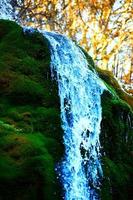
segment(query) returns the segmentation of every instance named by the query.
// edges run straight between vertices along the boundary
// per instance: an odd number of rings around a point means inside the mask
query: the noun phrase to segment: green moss
[[[33,113],[33,118],[34,118],[33,122],[35,130],[38,131],[45,132],[45,135],[52,138],[56,138],[56,139],[60,140],[60,136],[62,136],[63,135],[58,133],[61,133],[60,120],[60,116],[58,110],[54,108],[48,108],[48,109],[41,107],[40,107],[34,112]]]
[[[39,60],[38,62],[35,58],[28,56],[27,56],[23,58],[19,63],[17,70],[23,74],[30,76],[28,75],[34,75],[39,73],[39,63],[40,65]]]
[[[12,125],[5,123],[4,122],[0,120],[0,137],[8,134],[9,133],[16,132],[20,131],[17,129]]]
[[[20,29],[20,26],[18,25],[14,22],[12,22],[8,20],[1,20],[0,18],[0,42],[3,38],[3,36],[4,38],[6,34],[7,36],[12,30],[16,30]]]
[[[16,199],[27,200],[45,199],[49,200],[54,199],[60,200],[60,189],[56,180],[54,168],[57,162],[59,162],[63,152],[63,146],[61,142],[62,135],[59,112],[59,102],[56,83],[51,81],[49,65],[50,65],[50,53],[48,49],[48,42],[41,34],[36,31],[33,33],[26,32],[24,33],[21,27],[15,23],[4,20],[0,20],[0,72],[1,70],[0,79],[0,138],[1,136],[0,144],[1,148],[0,155],[0,199],[5,200]]]
[[[133,107],[133,98],[132,96],[127,94],[127,93],[123,91],[118,82],[114,77],[112,73],[112,72],[105,70],[99,69],[101,68],[96,68],[97,71],[101,79],[104,80],[107,85],[107,86],[109,89],[109,90],[118,95],[118,97],[126,102],[131,106],[132,109]]]
[[[102,188],[102,198],[103,200],[110,199],[119,199],[123,200],[128,199],[129,195],[128,190],[130,186],[130,182],[129,171],[131,172],[131,169],[128,168],[130,167],[126,165],[122,162],[117,161],[115,162],[110,159],[106,157],[103,158],[103,162],[104,178]],[[113,188],[112,189],[112,190],[109,189]]]
[[[43,100],[47,94],[45,94],[46,92],[42,86],[38,83],[25,77],[21,76],[20,76],[13,80],[12,82],[9,89],[9,94],[11,99],[16,103],[24,104],[29,103],[42,103]]]
[[[131,199],[131,182],[133,174],[131,170],[133,165],[131,153],[132,149],[133,141],[132,129],[133,115],[132,110],[130,106],[126,100],[121,99],[121,94],[125,92],[121,91],[118,92],[116,87],[113,87],[113,84],[109,84],[108,78],[103,80],[106,81],[107,87],[110,91],[104,91],[102,98],[102,119],[101,128],[102,128],[100,137],[101,143],[106,154],[106,157],[103,157],[103,164],[104,176],[101,193],[101,199],[104,200],[109,200],[107,199],[113,200],[117,199],[124,200]],[[121,192],[123,190],[124,194]]]
[[[124,170],[125,166],[121,163],[115,163],[111,160],[106,157],[104,159],[104,164],[106,167],[106,172],[104,173],[108,174],[109,177],[113,177],[111,178],[115,180],[114,181],[119,185],[122,185],[126,183],[124,182],[127,182],[129,178],[128,173],[127,174],[125,168]]]
[[[87,51],[80,46],[79,47],[85,56],[86,60],[87,60],[89,69],[92,69],[90,70],[95,71],[95,69],[96,67],[94,62],[92,58],[87,52]]]
[[[19,170],[18,168],[10,157],[4,155],[2,156],[1,154],[0,159],[0,178],[1,182],[3,180],[5,181],[6,180],[8,181],[14,179],[19,176],[20,172],[19,174]]]
[[[4,134],[0,137],[2,137],[0,141],[1,150],[0,171],[0,175],[1,181],[4,180],[5,186],[11,182],[17,182],[18,179],[22,179],[22,181],[24,181],[26,177],[26,182],[30,182],[33,184],[39,179],[37,178],[41,179],[42,184],[41,186],[44,194],[42,195],[46,196],[45,192],[48,192],[44,190],[46,185],[50,193],[47,193],[47,197],[48,199],[53,198],[56,186],[57,185],[54,185],[55,180],[54,163],[55,157],[54,160],[52,156],[49,152],[49,148],[51,151],[51,145],[56,146],[57,148],[56,141],[51,141],[51,139],[48,139],[41,134],[42,133],[27,134],[21,133],[16,130],[17,129],[12,128],[8,125],[1,123],[5,128],[11,131],[6,134],[7,135]]]

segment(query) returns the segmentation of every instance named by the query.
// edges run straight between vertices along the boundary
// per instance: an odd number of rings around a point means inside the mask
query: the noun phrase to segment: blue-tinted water
[[[51,57],[51,70],[52,76],[57,80],[60,99],[62,125],[64,132],[64,136],[65,154],[64,159],[61,164],[60,175],[61,180],[64,188],[64,200],[94,200],[99,199],[97,192],[100,186],[100,176],[102,176],[102,171],[100,159],[100,142],[99,140],[101,117],[102,112],[101,107],[101,95],[105,87],[97,75],[88,68],[88,64],[84,55],[80,49],[76,46],[74,42],[62,35],[50,32],[43,32],[44,36],[48,39],[50,43]]]
[[[12,1],[10,0],[0,0],[0,19],[8,19],[13,20],[13,9],[10,3]]]

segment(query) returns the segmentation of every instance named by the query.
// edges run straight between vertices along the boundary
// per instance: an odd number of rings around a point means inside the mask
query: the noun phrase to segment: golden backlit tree
[[[16,1],[17,5],[18,15],[22,23],[41,28],[45,29],[59,32],[65,34],[75,40],[84,47],[93,58],[96,64],[101,68],[111,70],[119,78],[124,80],[123,76],[124,77],[128,74],[130,74],[129,82],[131,82],[133,62],[132,61],[133,39],[133,5],[132,0],[34,0],[23,0],[19,1]]]

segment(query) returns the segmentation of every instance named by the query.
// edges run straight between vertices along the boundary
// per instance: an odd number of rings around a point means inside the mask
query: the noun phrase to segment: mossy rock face
[[[10,33],[8,32],[11,32],[15,30],[21,29],[21,27],[14,22],[9,21],[5,20],[1,20],[0,18],[0,40],[4,39],[2,38],[4,37],[8,34]]]
[[[96,68],[96,69],[98,73],[100,78],[105,81],[105,83],[109,86],[109,90],[113,91],[112,90],[119,96],[120,100],[121,99],[128,103],[131,107],[133,110],[133,96],[132,96],[125,92],[123,90],[120,86],[118,82],[114,77],[112,73],[112,72],[105,70],[101,70],[100,68]]]
[[[62,142],[62,132],[60,120],[59,100],[56,82],[51,81],[50,72],[50,53],[48,47],[48,41],[39,33],[35,31],[34,33],[24,32],[20,26],[13,22],[5,20],[0,20],[0,102],[0,144],[1,148],[0,153],[0,200],[18,200],[16,199],[24,200],[43,200],[60,199],[60,188],[56,179],[55,166],[61,159],[64,149]]]
[[[113,76],[112,73],[104,70],[97,69],[99,75],[104,81],[108,89],[104,91],[102,95],[102,112],[101,133],[100,138],[103,151],[102,154],[103,169],[104,175],[102,186],[101,195],[101,200],[132,200],[132,188],[133,170],[132,172],[133,164],[132,154],[133,148],[133,113],[132,109],[133,103],[133,98],[122,90],[117,81]]]

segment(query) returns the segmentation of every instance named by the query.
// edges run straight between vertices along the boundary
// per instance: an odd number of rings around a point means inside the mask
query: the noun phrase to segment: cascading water
[[[60,173],[59,173],[64,189],[64,200],[95,200],[99,199],[97,191],[100,186],[100,178],[102,175],[102,171],[100,159],[100,145],[99,136],[100,132],[101,112],[102,114],[101,105],[101,95],[105,87],[104,85],[97,75],[88,68],[88,64],[85,57],[80,48],[76,46],[73,42],[64,36],[59,34],[41,31],[45,37],[49,40],[51,53],[51,71],[52,77],[56,79],[58,83],[58,89],[60,98],[61,112],[62,126],[64,131],[64,135],[65,155],[63,160],[60,166]],[[6,1],[4,0],[2,4],[0,2],[0,12],[1,10],[0,18],[12,19],[12,9],[10,5],[10,0]]]
[[[88,64],[85,57],[80,48],[75,45],[71,40],[62,35],[50,32],[43,32],[43,35],[48,39],[50,43],[51,57],[51,71],[52,77],[56,79],[58,83],[58,89],[60,98],[61,112],[62,125],[64,133],[65,156],[61,165],[60,174],[60,178],[63,184],[64,190],[64,200],[95,200],[99,199],[97,192],[100,186],[100,176],[102,176],[102,171],[100,159],[100,145],[99,136],[100,132],[101,112],[101,95],[105,87],[104,85],[97,75],[88,68]]]
[[[11,0],[0,0],[0,19],[8,19],[13,20],[13,9],[11,5]]]

